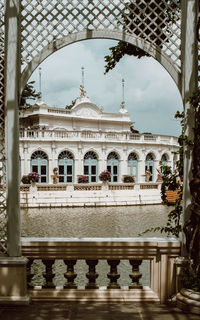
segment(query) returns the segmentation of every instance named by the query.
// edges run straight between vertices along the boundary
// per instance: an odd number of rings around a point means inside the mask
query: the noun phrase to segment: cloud
[[[64,107],[79,96],[79,87],[82,81],[81,72],[81,67],[84,66],[85,70],[85,79],[84,77],[85,88],[92,102],[99,106],[103,106],[105,112],[118,112],[120,104],[122,100],[122,78],[125,78],[125,98],[126,106],[131,116],[132,121],[136,122],[134,126],[142,132],[148,132],[172,135],[179,135],[180,131],[179,123],[172,118],[177,110],[181,110],[182,106],[181,97],[175,84],[164,68],[156,61],[152,58],[146,58],[138,59],[128,56],[124,57],[117,65],[117,67],[104,76],[104,56],[109,54],[109,47],[113,46],[117,42],[110,40],[87,40],[70,45],[56,52],[45,60],[41,65],[42,69],[42,88],[43,98],[48,104],[60,107]],[[31,79],[36,81],[36,88],[38,91],[38,70],[36,70]]]

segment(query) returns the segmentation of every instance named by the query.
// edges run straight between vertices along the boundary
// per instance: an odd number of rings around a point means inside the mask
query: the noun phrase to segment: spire
[[[129,113],[128,112],[125,108],[125,103],[124,99],[125,101],[124,94],[124,87],[125,81],[122,77],[122,101],[120,105],[120,108],[119,112],[123,114]]]
[[[38,100],[41,101],[42,99],[42,86],[41,79],[42,77],[41,72],[42,68],[40,66],[39,69],[39,95]]]
[[[84,67],[81,67],[82,79],[82,84],[80,86],[80,98],[88,98],[87,94],[84,88],[84,77],[85,73],[84,72]]]
[[[84,89],[84,67],[81,67],[82,75],[82,86]]]
[[[125,81],[122,77],[122,101],[120,105],[120,110],[123,110],[124,108],[125,103],[124,98],[124,85]]]
[[[124,85],[125,81],[122,77],[122,103],[125,104],[124,95]]]

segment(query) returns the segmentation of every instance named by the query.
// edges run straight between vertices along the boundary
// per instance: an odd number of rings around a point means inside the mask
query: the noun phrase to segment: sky
[[[150,132],[154,134],[160,134],[178,136],[180,133],[180,125],[179,121],[174,119],[174,115],[177,110],[182,110],[182,101],[178,90],[173,80],[164,68],[154,58],[145,57],[140,59],[130,56],[124,56],[115,68],[105,75],[104,70],[105,63],[104,56],[109,54],[109,48],[115,45],[117,42],[113,40],[85,40],[65,47],[54,53],[50,56],[40,65],[41,71],[42,100],[50,106],[59,107],[64,107],[70,103],[79,96],[79,88],[82,82],[82,75],[81,68],[84,67],[84,83],[85,89],[92,103],[104,108],[104,112],[111,112],[115,113],[119,111],[121,101],[123,100],[122,87],[122,78],[125,81],[124,88],[125,107],[128,111],[134,124],[134,128],[141,133],[146,132]],[[39,92],[39,71],[37,67],[29,81],[35,80],[35,89]]]

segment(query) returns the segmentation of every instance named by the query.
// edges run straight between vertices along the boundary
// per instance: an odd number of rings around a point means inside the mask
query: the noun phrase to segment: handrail
[[[104,259],[108,258],[115,259],[130,259],[136,257],[148,259],[155,257],[159,258],[162,254],[178,256],[180,253],[180,241],[168,238],[80,238],[21,238],[22,242],[22,253],[27,257],[38,258],[45,258],[50,259],[50,258],[91,259]]]
[[[49,301],[62,299],[87,301],[91,300],[110,301],[117,301],[121,299],[129,301],[155,301],[166,302],[169,297],[175,293],[176,287],[175,258],[180,255],[181,245],[177,239],[164,238],[63,238],[21,238],[22,244],[22,254],[29,259],[27,267],[27,279],[30,294],[33,300],[42,300]],[[129,275],[132,281],[128,287],[121,287],[116,280],[120,277],[117,268],[121,260],[128,260],[132,267],[132,271]],[[110,282],[103,291],[96,282],[98,275],[95,269],[99,260],[106,260],[110,268],[110,272],[106,275]],[[76,265],[77,260],[84,260],[89,269],[85,276],[89,281],[85,285],[85,289],[80,289],[77,285],[75,281],[77,274],[73,267]],[[65,284],[59,290],[55,285],[53,267],[55,261],[62,261],[67,268],[67,272],[64,272]],[[32,268],[35,259],[41,262],[46,271],[43,271],[43,284],[39,289],[33,285],[32,281],[33,277]],[[150,260],[150,287],[143,287],[140,283],[140,279],[142,275],[139,268],[143,260]],[[115,289],[111,294],[110,289]]]

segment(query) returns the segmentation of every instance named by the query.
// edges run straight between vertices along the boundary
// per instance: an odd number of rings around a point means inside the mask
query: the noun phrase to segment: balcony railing
[[[175,258],[180,255],[180,242],[174,239],[154,238],[85,238],[81,239],[73,238],[22,238],[22,255],[28,258],[27,271],[27,281],[28,287],[32,300],[39,300],[50,301],[54,300],[83,301],[155,301],[166,302],[168,298],[176,292]],[[141,273],[140,266],[143,260],[149,260],[150,286],[144,286],[140,283]],[[124,272],[128,272],[129,286],[124,286],[119,284],[119,278]],[[123,260],[128,260],[130,269],[129,272],[123,267],[120,275],[118,267]],[[100,260],[106,260],[108,268],[108,272],[99,268],[97,273],[97,267]],[[76,266],[79,259],[84,263],[86,267],[85,276],[83,272],[83,268],[77,272]],[[81,288],[76,280],[78,272],[83,273],[84,285]],[[107,285],[102,287],[98,280],[99,273],[103,278],[107,279]],[[57,285],[57,280],[59,276],[62,280],[62,284]],[[39,285],[37,280],[39,271],[41,279]]]
[[[102,183],[94,183],[90,184],[86,183],[82,184],[38,184],[38,182],[35,186],[36,191],[71,191],[69,192],[76,191],[98,191],[105,190],[105,188],[108,190],[133,190],[138,191],[141,189],[156,189],[156,190],[160,189],[161,183],[140,183],[142,184],[136,183],[138,184],[132,183],[115,183],[113,184],[109,183],[106,185],[102,185]],[[31,191],[30,190],[30,184],[22,184],[24,185],[20,185],[20,191],[27,192]]]
[[[78,131],[54,130],[42,129],[38,130],[32,129],[20,129],[20,139],[23,140],[53,140],[51,139],[57,140],[64,139],[62,140],[73,141],[91,140],[98,141],[120,141],[125,142],[144,143],[150,143],[163,144],[178,145],[177,138],[168,136],[157,135],[145,134],[137,134],[118,132],[119,133],[114,132],[110,132],[88,131]]]

